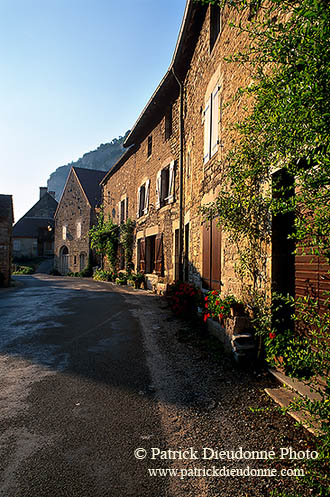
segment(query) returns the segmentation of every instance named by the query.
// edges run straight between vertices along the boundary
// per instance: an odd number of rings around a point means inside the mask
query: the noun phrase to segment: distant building
[[[0,194],[0,286],[9,286],[10,282],[11,270],[12,246],[12,233],[13,215],[13,211],[12,196]]]
[[[15,225],[13,229],[13,257],[16,259],[28,259],[40,256],[52,256],[54,253],[54,215],[58,204],[54,197],[54,192],[48,192],[46,187],[40,187],[40,196],[39,200]]]
[[[102,204],[100,183],[106,173],[103,171],[72,167],[69,174],[62,196],[55,214],[55,267],[60,273],[65,275],[69,272],[78,272],[84,269],[87,265],[90,252],[90,245],[89,230],[97,222],[97,216],[96,209]]]

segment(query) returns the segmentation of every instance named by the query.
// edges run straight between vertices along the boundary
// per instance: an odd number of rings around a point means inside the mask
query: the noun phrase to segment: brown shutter
[[[162,234],[156,236],[155,243],[155,271],[158,276],[162,276],[163,270],[163,241]]]
[[[128,198],[126,198],[126,203],[125,201],[126,205],[125,220],[126,222],[128,219]]]
[[[202,251],[203,249],[202,256],[202,283],[204,288],[210,288],[210,250],[210,239],[211,235],[210,222],[202,224]]]
[[[212,256],[212,278],[211,285],[212,289],[221,289],[221,231],[217,224],[217,220],[213,218],[212,223],[212,252],[211,250]]]
[[[146,250],[145,251],[146,243],[145,238],[139,240],[139,249],[140,247],[139,254],[139,269],[141,273],[143,273],[145,272],[145,268]]]

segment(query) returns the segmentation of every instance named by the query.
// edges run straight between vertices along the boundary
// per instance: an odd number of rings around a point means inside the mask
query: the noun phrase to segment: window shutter
[[[139,269],[141,273],[144,273],[145,271],[145,258],[146,253],[145,248],[146,246],[145,239],[140,239],[139,242],[139,249],[140,247],[139,256]]]
[[[211,230],[210,223],[208,222],[202,225],[202,280],[203,288],[209,289],[211,285],[211,256],[210,252]]]
[[[217,220],[213,218],[212,223],[212,246],[211,251],[212,265],[211,288],[221,290],[221,231],[217,224]]]
[[[119,200],[118,205],[117,220],[117,221],[118,226],[121,222],[121,203]]]
[[[145,216],[148,212],[149,204],[149,194],[150,184],[150,180],[149,178],[146,182],[145,187],[145,194],[144,211]]]
[[[210,134],[211,114],[211,96],[207,103],[206,107],[204,111],[204,164],[209,161],[210,155]]]
[[[137,197],[137,211],[136,215],[138,219],[140,216],[140,201],[141,191],[141,187],[138,188]]]
[[[162,276],[163,270],[163,241],[162,234],[156,236],[155,243],[155,271],[158,276]]]
[[[211,157],[216,153],[218,149],[219,129],[219,92],[220,88],[218,85],[212,93],[212,100],[211,123]]]
[[[128,219],[128,197],[126,197],[125,202],[125,221],[129,220]]]
[[[168,203],[173,203],[174,201],[174,196],[175,172],[175,161],[173,160],[170,165],[169,168],[169,184],[168,199]]]
[[[158,171],[156,179],[156,209],[158,209],[160,208],[161,200],[161,171]]]

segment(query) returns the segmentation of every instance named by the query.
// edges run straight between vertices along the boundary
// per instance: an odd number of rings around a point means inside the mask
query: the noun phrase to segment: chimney
[[[39,199],[41,199],[47,192],[47,187],[39,187],[40,191],[40,194]]]

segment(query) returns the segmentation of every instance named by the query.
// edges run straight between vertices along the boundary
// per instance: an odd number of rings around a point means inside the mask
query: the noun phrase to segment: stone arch
[[[87,256],[86,252],[81,252],[79,258],[80,271],[84,270],[86,268],[87,262]]]
[[[61,274],[65,275],[66,274],[69,272],[69,251],[67,247],[65,245],[61,247],[60,252],[60,270]]]

